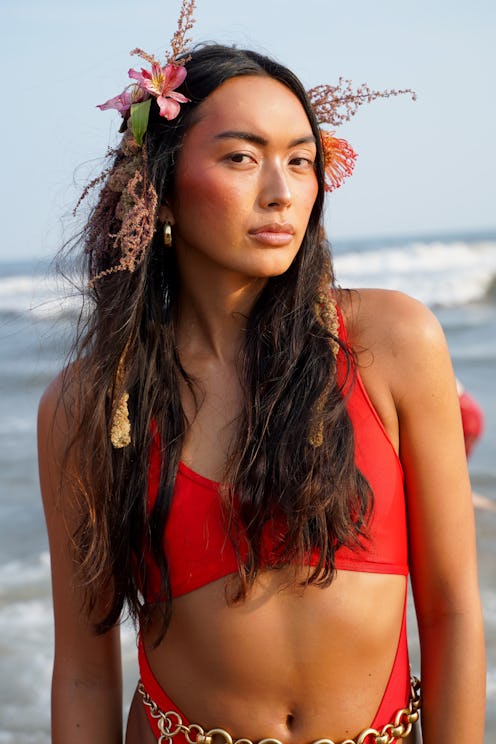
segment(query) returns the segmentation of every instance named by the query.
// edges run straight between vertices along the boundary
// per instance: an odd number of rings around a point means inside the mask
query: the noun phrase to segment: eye
[[[309,156],[295,156],[290,159],[289,164],[301,170],[311,169],[314,167],[315,163],[314,159]]]
[[[244,165],[253,162],[254,159],[253,156],[247,153],[239,152],[235,152],[237,153],[232,153],[226,156],[226,160],[232,163]]]

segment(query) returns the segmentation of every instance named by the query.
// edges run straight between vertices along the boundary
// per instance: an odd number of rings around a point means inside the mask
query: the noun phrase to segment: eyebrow
[[[262,146],[269,145],[268,140],[261,136],[250,132],[233,130],[228,130],[215,135],[215,140],[236,139],[247,141]],[[316,144],[314,134],[298,138],[290,142],[288,146],[291,147],[297,146],[302,144],[311,143]]]

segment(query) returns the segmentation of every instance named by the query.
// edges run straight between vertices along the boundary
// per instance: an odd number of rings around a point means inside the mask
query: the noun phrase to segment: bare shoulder
[[[398,345],[406,350],[411,345],[418,343],[437,344],[445,337],[437,319],[430,309],[417,300],[406,294],[398,291],[381,289],[357,289],[341,291],[339,300],[341,305],[350,337],[354,346],[367,346],[367,341],[382,342],[394,348]]]
[[[45,507],[58,505],[58,496],[61,492],[63,479],[70,473],[71,461],[67,456],[68,446],[72,438],[72,419],[76,397],[75,390],[76,386],[74,370],[73,366],[64,369],[51,381],[43,393],[39,402],[37,427],[38,439],[38,457],[41,491]]]
[[[62,448],[67,438],[69,424],[67,410],[68,412],[66,385],[66,371],[61,371],[48,385],[41,397],[38,408],[38,452],[41,459],[47,452],[56,449]]]
[[[42,427],[47,433],[50,425],[55,433],[60,432],[67,434],[70,426],[71,417],[77,397],[78,381],[76,369],[76,365],[72,364],[60,371],[57,375],[48,385],[41,396],[38,409],[38,428]]]
[[[365,366],[374,365],[388,381],[394,399],[399,402],[407,391],[411,392],[413,380],[418,388],[435,384],[437,376],[446,374],[450,365],[446,341],[441,325],[431,310],[420,302],[402,292],[379,289],[360,289],[341,292],[339,297],[350,342],[357,354],[360,363]]]
[[[64,371],[61,371],[49,384],[41,396],[38,409],[38,427],[42,426],[45,431],[48,424],[53,421],[61,399],[63,388]]]

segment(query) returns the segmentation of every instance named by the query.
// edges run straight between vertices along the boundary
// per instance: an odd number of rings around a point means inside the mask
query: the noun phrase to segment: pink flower
[[[125,89],[120,94],[97,106],[100,110],[115,109],[123,116],[130,109],[133,104],[141,102],[148,98],[149,94],[136,84],[132,84]]]
[[[175,88],[179,87],[184,80],[187,74],[184,65],[177,65],[170,63],[163,67],[158,64],[153,64],[151,72],[143,68],[139,72],[131,68],[128,73],[130,77],[136,80],[139,88],[155,97],[160,110],[160,115],[169,120],[173,119],[179,114],[180,108],[180,103],[186,103],[190,100],[183,95],[175,91]]]

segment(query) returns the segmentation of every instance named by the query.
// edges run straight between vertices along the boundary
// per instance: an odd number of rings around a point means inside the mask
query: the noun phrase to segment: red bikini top
[[[408,554],[403,470],[398,457],[381,421],[370,400],[358,373],[347,402],[347,409],[354,428],[357,466],[366,478],[374,494],[374,508],[368,524],[369,537],[358,551],[342,546],[335,554],[336,569],[393,574],[408,575]],[[178,597],[237,571],[236,556],[224,524],[219,495],[220,484],[195,472],[180,462],[164,537],[164,548],[168,561],[172,598]],[[151,512],[157,496],[161,464],[161,451],[159,438],[157,434],[152,441],[148,483],[148,507]],[[149,556],[145,556],[148,580],[148,596],[157,596],[160,584],[157,567]],[[264,537],[263,553],[270,564],[271,549],[282,535],[277,526],[268,524]],[[344,376],[346,361],[341,350],[337,359],[337,374]],[[339,337],[346,343],[346,333],[341,314],[338,313],[340,321]]]

